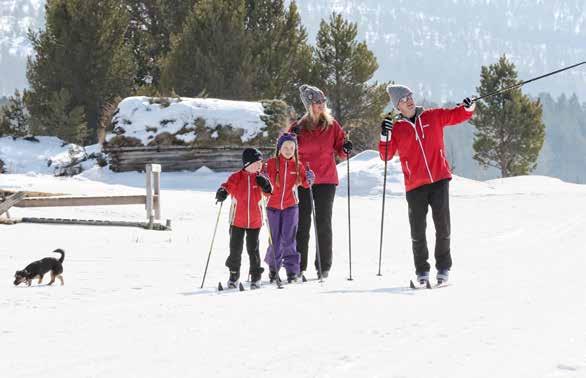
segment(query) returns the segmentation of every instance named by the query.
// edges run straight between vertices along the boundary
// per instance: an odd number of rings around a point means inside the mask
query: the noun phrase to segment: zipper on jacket
[[[286,186],[287,170],[288,165],[288,161],[286,160],[284,160],[285,166],[285,171],[283,177],[282,195],[281,202],[281,211],[283,208],[284,198]]]
[[[434,182],[427,160],[421,141],[417,132],[416,125],[418,119],[419,119],[421,125],[421,121],[420,118],[416,118],[415,124],[414,124],[407,120],[406,120],[414,129],[416,141],[417,141],[420,147],[422,154],[424,158],[424,162],[431,182],[433,183]]]
[[[247,228],[250,228],[250,175],[247,175],[248,181],[248,194],[247,213],[247,224],[248,224]]]

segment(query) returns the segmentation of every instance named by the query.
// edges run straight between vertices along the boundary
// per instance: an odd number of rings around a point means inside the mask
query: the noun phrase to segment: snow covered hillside
[[[495,63],[505,53],[517,67],[520,79],[528,79],[584,60],[586,52],[586,3],[582,0],[558,0],[554,1],[532,0],[423,0],[397,1],[365,0],[325,0],[321,1],[297,0],[303,22],[307,28],[311,39],[315,38],[321,19],[329,17],[334,10],[358,25],[359,38],[366,41],[369,48],[375,53],[380,67],[375,76],[377,80],[405,83],[426,99],[442,103],[448,101],[455,102],[474,93],[480,79],[480,67]],[[565,71],[554,79],[531,83],[522,90],[535,96],[546,91],[556,97],[563,93],[570,95],[575,92],[581,98],[585,97],[586,70]]]
[[[537,176],[479,182],[456,177],[451,183],[452,245],[454,264],[449,288],[414,291],[406,287],[413,272],[406,204],[398,161],[389,164],[389,189],[386,209],[382,277],[377,277],[383,163],[372,150],[350,160],[352,197],[353,281],[348,281],[346,185],[340,186],[334,208],[334,265],[327,283],[312,281],[278,290],[267,283],[262,290],[217,294],[216,283],[227,280],[228,212],[224,204],[204,289],[199,289],[219,207],[214,202],[214,191],[227,175],[201,170],[195,173],[162,173],[162,216],[173,220],[173,231],[166,232],[137,229],[20,224],[0,227],[0,301],[2,353],[0,372],[2,377],[220,377],[432,377],[436,378],[505,377],[586,377],[586,303],[581,288],[586,260],[583,241],[586,228],[586,187]],[[106,169],[95,167],[73,178],[57,178],[42,174],[0,174],[0,188],[49,191],[76,194],[142,193],[145,178],[139,173],[114,174]],[[64,286],[13,287],[13,272],[40,258],[51,255],[54,248],[65,248]],[[145,213],[141,205],[97,208],[11,209],[11,216],[43,216],[125,220],[141,220]],[[264,228],[260,238],[263,256],[268,242]],[[247,272],[248,260],[244,251],[242,273]],[[346,164],[337,168],[344,183]],[[428,228],[428,242],[433,245],[433,227]]]

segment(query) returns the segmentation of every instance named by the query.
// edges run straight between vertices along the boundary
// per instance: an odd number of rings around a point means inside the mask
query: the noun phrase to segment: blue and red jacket
[[[444,127],[458,124],[467,121],[472,117],[473,113],[462,106],[450,109],[443,108],[425,109],[418,107],[416,110],[415,123],[403,116],[394,123],[390,141],[386,144],[386,136],[381,135],[381,140],[379,144],[380,158],[390,160],[398,151],[404,177],[406,191],[410,191],[424,185],[436,182],[445,179],[451,179],[451,172],[446,156],[444,141]]]

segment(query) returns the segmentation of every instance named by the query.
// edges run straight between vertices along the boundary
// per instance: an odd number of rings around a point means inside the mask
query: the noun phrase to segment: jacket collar
[[[425,109],[421,106],[417,106],[416,109],[415,113],[415,117],[416,119],[420,117],[424,110]],[[400,112],[399,120],[405,120],[410,122],[410,118],[408,117],[407,117],[401,113]]]

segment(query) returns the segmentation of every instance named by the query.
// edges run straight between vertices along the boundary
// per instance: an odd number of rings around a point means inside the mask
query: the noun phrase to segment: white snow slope
[[[454,264],[449,288],[414,291],[406,288],[413,271],[406,203],[396,160],[389,165],[390,191],[386,203],[382,277],[377,276],[383,164],[374,152],[365,152],[351,160],[352,258],[353,281],[348,281],[347,210],[346,187],[341,185],[334,207],[334,265],[328,282],[291,285],[280,291],[267,284],[262,290],[219,294],[214,290],[218,282],[227,280],[228,222],[227,205],[223,208],[204,289],[199,289],[219,207],[214,204],[214,191],[227,175],[207,172],[163,174],[162,216],[173,220],[173,232],[160,232],[129,228],[109,228],[23,224],[0,227],[0,338],[2,347],[0,370],[1,377],[321,377],[586,377],[586,298],[582,284],[585,264],[584,235],[586,228],[586,187],[535,176],[480,182],[456,178],[451,183],[452,245]],[[23,174],[0,175],[0,188],[40,190],[77,194],[141,193],[144,178],[139,173],[115,174],[97,167],[73,178]],[[65,286],[12,286],[13,272],[61,247],[66,250],[64,269]],[[12,208],[12,216],[41,216],[128,220],[143,219],[145,210],[139,206],[35,209]],[[433,228],[429,216],[428,242],[433,252]],[[268,242],[264,228],[260,243],[263,256]],[[242,273],[246,277],[248,260],[244,251]],[[346,165],[338,167],[344,181]]]

